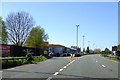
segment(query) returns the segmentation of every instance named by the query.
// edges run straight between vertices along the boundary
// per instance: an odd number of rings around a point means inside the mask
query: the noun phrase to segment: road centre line
[[[56,72],[52,75],[56,75],[60,73],[59,72]]]
[[[63,67],[64,69],[68,67],[66,66]]]
[[[102,65],[102,67],[107,67],[104,65]]]
[[[53,75],[56,76],[57,75],[66,68],[76,60],[72,60],[72,61],[67,64],[67,65],[62,68],[57,72],[56,71]],[[46,80],[52,80],[52,75],[50,78],[49,76]]]
[[[63,71],[63,69],[58,70],[61,71]]]
[[[51,77],[50,77],[45,80],[51,80],[53,78]]]

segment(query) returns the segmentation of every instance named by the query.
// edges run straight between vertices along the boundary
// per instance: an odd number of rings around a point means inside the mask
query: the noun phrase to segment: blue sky
[[[103,50],[106,47],[110,49],[113,45],[117,45],[118,39],[118,3],[112,2],[57,2],[59,3],[53,2],[18,2],[10,3],[4,2],[6,3],[2,3],[2,16],[4,20],[8,17],[7,16],[10,12],[14,12],[23,11],[27,12],[31,15],[32,15],[36,23],[36,25],[39,25],[45,29],[49,36],[49,43],[58,44],[64,45],[68,47],[75,45],[76,47],[76,24],[79,24],[79,47],[81,47],[82,49],[83,43],[83,34],[85,37],[85,47],[89,46],[88,45],[88,41],[90,41],[90,48],[99,48]],[[94,46],[92,45],[95,44]]]

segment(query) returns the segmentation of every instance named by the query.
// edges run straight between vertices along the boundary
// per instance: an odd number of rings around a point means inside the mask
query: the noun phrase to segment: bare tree
[[[31,30],[34,25],[34,21],[32,16],[25,12],[19,12],[15,13],[10,13],[6,19],[6,26],[8,34],[8,38],[10,42],[11,43],[15,45],[22,46],[25,42]]]

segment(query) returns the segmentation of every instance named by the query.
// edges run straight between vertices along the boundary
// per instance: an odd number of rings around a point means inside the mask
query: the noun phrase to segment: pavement
[[[2,70],[2,76],[3,80],[9,80],[14,79],[14,80],[18,79],[25,80],[23,79],[34,80],[66,80],[118,80],[118,64],[120,63],[104,58],[97,54],[93,55],[87,55],[79,57],[69,58],[71,57],[54,57],[51,59],[45,60],[47,61],[40,62],[36,64],[30,64],[21,66],[8,69],[6,69]]]

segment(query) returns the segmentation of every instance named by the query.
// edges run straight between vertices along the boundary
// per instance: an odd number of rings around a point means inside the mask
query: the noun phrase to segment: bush
[[[34,58],[35,63],[36,62],[40,62],[48,59],[46,57],[41,55],[42,56],[37,57],[39,58]]]
[[[34,54],[29,50],[28,49],[24,52],[26,52],[26,56],[25,57],[28,63],[32,63],[32,62],[34,59],[32,54]]]
[[[106,54],[101,54],[102,56],[107,57],[109,56]]]

